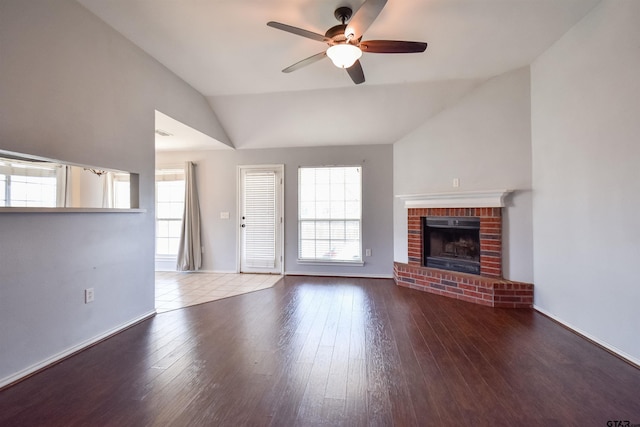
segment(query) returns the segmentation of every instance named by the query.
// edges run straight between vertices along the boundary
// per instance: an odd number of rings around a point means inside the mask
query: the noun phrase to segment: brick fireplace
[[[533,284],[504,280],[502,273],[502,213],[503,199],[507,192],[442,193],[434,195],[404,196],[407,209],[408,230],[408,263],[394,262],[394,279],[397,285],[492,307],[531,308],[533,303]],[[423,239],[425,222],[424,218],[438,218],[438,217],[479,219],[480,226],[479,239],[479,253],[480,275],[429,267],[425,266],[425,258],[423,253],[425,246]],[[468,206],[476,203],[479,206]]]

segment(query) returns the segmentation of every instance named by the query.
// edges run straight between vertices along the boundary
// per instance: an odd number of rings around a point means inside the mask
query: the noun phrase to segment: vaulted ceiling
[[[356,86],[346,73],[325,59],[289,74],[281,73],[283,68],[326,49],[326,44],[267,27],[267,21],[276,21],[324,34],[326,30],[339,23],[332,14],[338,6],[350,6],[355,12],[364,0],[77,0],[83,5],[206,96],[236,148],[253,148],[348,144],[376,144],[393,143],[490,77],[528,65],[596,5],[599,0],[389,0],[377,19],[365,33],[363,40],[381,39],[426,41],[429,45],[425,53],[396,55],[365,53],[361,60],[367,82]]]

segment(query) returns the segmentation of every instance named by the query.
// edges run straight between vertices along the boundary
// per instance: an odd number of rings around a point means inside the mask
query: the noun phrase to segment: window
[[[161,256],[177,256],[181,231],[184,206],[185,184],[183,170],[160,170],[156,172],[156,255]]]
[[[58,165],[44,162],[40,165],[32,162],[24,162],[16,160],[2,159],[0,162],[0,206],[25,207],[56,207],[57,187],[57,175]]]
[[[113,204],[115,208],[130,208],[130,173],[113,173]]]
[[[299,261],[347,262],[362,263],[361,238],[361,167],[300,167],[299,172]]]

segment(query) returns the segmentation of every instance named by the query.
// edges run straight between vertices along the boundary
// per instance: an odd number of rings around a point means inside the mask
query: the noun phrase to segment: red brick
[[[483,298],[483,294],[470,290],[464,290],[463,294],[474,298],[477,299],[481,299]]]

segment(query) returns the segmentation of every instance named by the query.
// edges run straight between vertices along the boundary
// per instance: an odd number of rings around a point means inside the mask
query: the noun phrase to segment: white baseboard
[[[157,312],[153,310],[128,322],[124,323],[101,334],[84,341],[44,360],[7,377],[0,379],[0,389],[51,365],[65,358],[98,342],[135,324],[154,316]]]
[[[640,359],[636,358],[617,348],[599,339],[552,314],[534,304],[533,309],[561,324],[582,336],[615,354],[620,357],[639,367],[640,367]]]
[[[222,274],[239,274],[239,272],[235,270],[199,270],[196,272],[203,273]]]
[[[287,275],[308,276],[333,277],[338,277],[361,278],[370,278],[389,279],[393,279],[393,274],[386,275],[384,274],[364,274],[358,273],[356,274],[342,273],[312,272],[302,271],[287,271],[283,274]]]
[[[199,273],[218,274],[236,274],[240,273],[234,270],[199,270],[195,271],[184,271],[179,273]],[[172,270],[161,270],[157,269],[154,271],[159,272],[179,272],[175,268]]]

